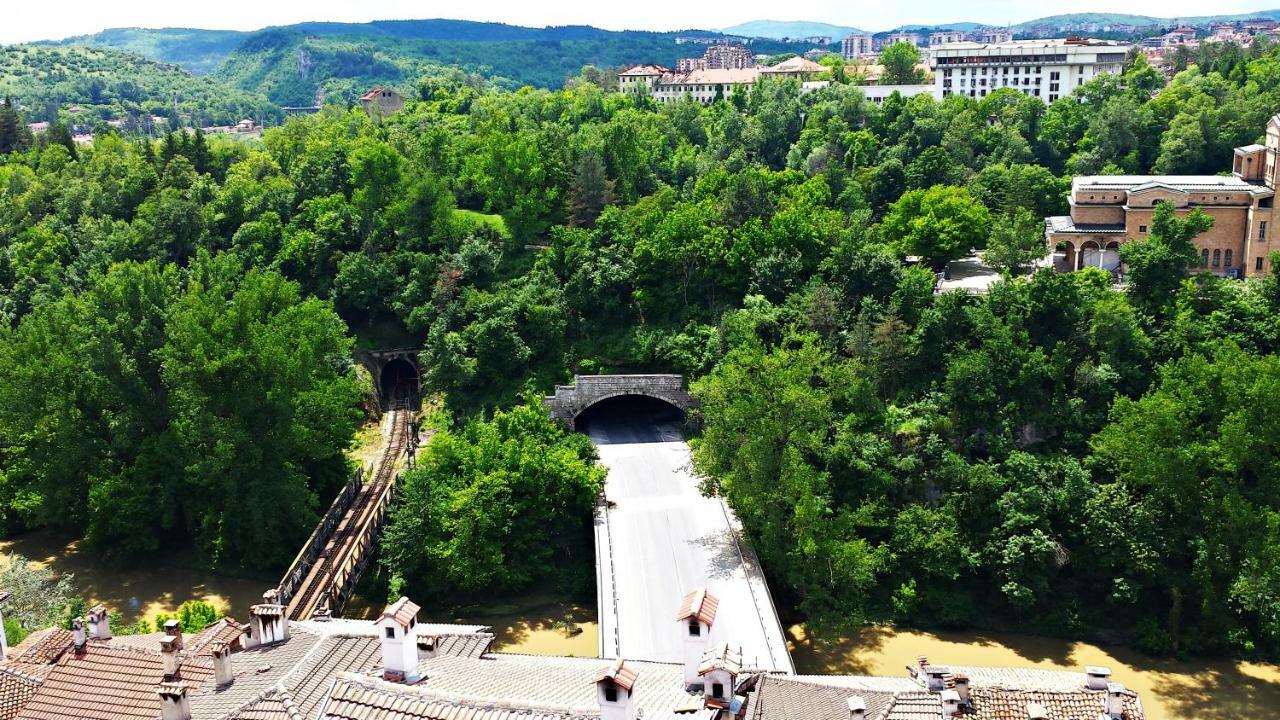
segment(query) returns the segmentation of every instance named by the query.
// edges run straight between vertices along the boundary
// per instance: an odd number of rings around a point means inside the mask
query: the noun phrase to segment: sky
[[[673,30],[694,28],[717,29],[754,19],[820,21],[878,31],[904,24],[935,24],[968,21],[997,25],[1021,22],[1045,15],[1075,12],[1125,12],[1163,17],[1249,12],[1280,7],[1280,0],[1133,0],[1123,5],[1112,0],[1065,0],[1042,4],[1011,0],[914,0],[910,2],[868,2],[864,0],[815,0],[792,4],[768,0],[697,0],[687,5],[672,3],[640,3],[617,0],[472,0],[448,2],[437,0],[269,0],[248,3],[175,0],[59,0],[54,2],[0,0],[0,43],[13,43],[94,33],[102,29],[122,27],[189,27],[248,30],[309,20],[360,22],[378,19],[450,18],[501,22],[530,26],[586,24],[609,29]]]

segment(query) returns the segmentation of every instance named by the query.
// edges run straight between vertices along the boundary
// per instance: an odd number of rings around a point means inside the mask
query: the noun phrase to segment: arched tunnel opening
[[[380,376],[380,389],[383,402],[387,407],[406,404],[415,408],[420,402],[420,381],[418,369],[409,359],[398,357],[389,361],[382,369]]]
[[[675,441],[681,439],[686,416],[680,408],[668,402],[654,397],[639,395],[623,395],[602,400],[590,406],[577,415],[574,422],[575,430],[588,434],[597,444],[608,444]]]

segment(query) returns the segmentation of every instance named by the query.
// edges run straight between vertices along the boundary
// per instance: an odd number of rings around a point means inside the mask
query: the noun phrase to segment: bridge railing
[[[279,602],[288,605],[298,586],[310,571],[318,556],[325,546],[333,532],[353,502],[363,482],[363,471],[357,470],[335,498],[307,541],[302,547],[286,572],[277,588]]]
[[[400,477],[396,476],[394,480],[388,484],[379,497],[374,499],[375,509],[362,526],[352,542],[343,549],[343,556],[337,559],[329,578],[322,603],[334,614],[339,612],[372,556]]]

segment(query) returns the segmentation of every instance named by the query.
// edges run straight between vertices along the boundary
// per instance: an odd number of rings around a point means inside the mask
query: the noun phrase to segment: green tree
[[[1198,263],[1198,254],[1192,240],[1213,226],[1213,218],[1197,208],[1183,218],[1178,217],[1172,203],[1162,201],[1156,205],[1151,222],[1151,231],[1147,238],[1122,244],[1120,250],[1120,257],[1126,265],[1129,293],[1136,305],[1156,314],[1173,300],[1176,291],[1189,269]]]
[[[1003,274],[1017,275],[1025,268],[1046,255],[1043,222],[1026,210],[1020,208],[1011,216],[997,216],[991,227],[991,231],[981,256],[985,263]]]
[[[879,228],[881,238],[893,247],[902,256],[920,256],[937,270],[950,261],[965,256],[974,249],[981,247],[987,236],[990,223],[990,212],[963,188],[951,186],[935,186],[930,188],[909,191],[892,205]]]
[[[416,467],[405,474],[402,490],[382,539],[381,562],[405,586],[438,593],[447,588],[478,593],[501,589],[520,590],[541,582],[579,588],[590,572],[568,570],[591,558],[591,509],[603,487],[605,471],[595,463],[595,450],[586,436],[569,433],[548,416],[539,398],[527,396],[523,405],[495,413],[491,420],[472,419],[459,429],[437,432],[419,455]]]
[[[884,73],[881,79],[881,83],[887,85],[905,85],[922,84],[925,78],[924,72],[917,67],[921,60],[919,50],[913,43],[905,42],[898,42],[882,50],[880,57],[880,63],[884,68]]]

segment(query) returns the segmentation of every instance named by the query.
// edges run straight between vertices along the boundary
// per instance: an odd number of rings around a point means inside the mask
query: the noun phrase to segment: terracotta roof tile
[[[609,681],[620,688],[629,691],[634,688],[639,675],[634,667],[629,667],[623,659],[618,659],[611,665],[603,669],[596,677],[596,682]]]
[[[28,702],[42,682],[42,678],[24,673],[7,667],[0,668],[0,720],[12,720],[23,706]]]
[[[598,712],[589,714],[553,707],[542,707],[516,702],[497,702],[442,695],[423,688],[394,685],[369,678],[342,676],[334,685],[332,694],[321,720],[513,720],[593,720],[599,717]]]
[[[383,612],[379,620],[392,619],[399,625],[403,627],[408,627],[411,623],[416,621],[416,617],[420,609],[418,605],[414,603],[407,598],[402,596],[395,602],[387,607]]]
[[[15,717],[20,720],[152,720],[159,714],[160,704],[156,689],[164,679],[163,661],[159,653],[104,644],[89,644],[84,654],[65,653],[25,706]],[[190,686],[197,685],[212,675],[212,663],[206,658],[187,658],[182,661],[178,680]]]
[[[713,625],[719,603],[718,598],[704,588],[700,588],[685,595],[678,611],[677,620],[684,620],[693,617],[708,625]]]
[[[974,720],[1028,720],[1028,706],[1033,703],[1043,708],[1047,713],[1047,720],[1098,720],[1100,714],[1106,715],[1107,692],[1081,689],[1070,691],[1026,690],[994,688],[975,688],[970,693],[971,706],[965,717]],[[1145,717],[1136,694],[1125,692],[1124,720],[1141,720]]]
[[[54,662],[74,644],[74,638],[71,632],[65,629],[57,627],[50,627],[30,634],[23,641],[13,648],[9,654],[10,659],[20,662],[35,664],[48,664]]]

